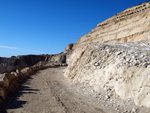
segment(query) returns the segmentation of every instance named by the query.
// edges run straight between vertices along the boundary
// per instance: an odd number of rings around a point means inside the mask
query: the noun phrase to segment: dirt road
[[[90,94],[82,93],[87,91],[85,91],[80,89],[81,85],[79,84],[74,84],[68,81],[63,75],[65,68],[66,67],[60,67],[58,68],[51,68],[39,71],[34,75],[30,76],[23,85],[22,88],[16,95],[12,100],[6,107],[3,112],[6,113],[119,113],[119,109],[122,107],[118,108],[113,104],[110,104],[110,101],[105,100],[104,98],[102,99],[95,97],[88,95]],[[91,91],[91,89],[86,88],[86,89]],[[128,112],[126,108],[124,108],[127,112]],[[123,111],[123,109],[120,110]]]
[[[13,100],[8,104],[4,111],[4,112],[9,113],[106,113],[106,111],[112,112],[116,109],[111,109],[114,107],[109,107],[105,106],[105,103],[101,102],[97,99],[89,96],[84,95],[79,91],[76,88],[75,84],[71,84],[63,75],[65,67],[62,67],[58,68],[51,68],[39,71],[34,75],[33,75],[29,78],[27,80],[23,85],[21,90],[17,93]]]

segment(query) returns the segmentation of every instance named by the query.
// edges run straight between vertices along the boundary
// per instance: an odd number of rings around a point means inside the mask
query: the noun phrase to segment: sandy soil
[[[79,84],[74,84],[69,82],[63,75],[65,68],[66,67],[61,67],[57,68],[51,68],[39,71],[34,75],[27,79],[25,83],[23,84],[22,88],[11,101],[6,107],[3,112],[6,113],[117,113],[121,112],[118,110],[121,108],[116,108],[114,104],[110,104],[109,100],[102,99],[95,97],[88,93],[87,94],[85,93],[89,91],[85,91],[81,90],[81,85]],[[91,89],[86,88],[90,91]],[[127,110],[124,112],[128,112]],[[123,112],[123,107],[122,110]]]

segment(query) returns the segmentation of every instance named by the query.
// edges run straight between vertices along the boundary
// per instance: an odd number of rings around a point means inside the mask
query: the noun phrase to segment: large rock
[[[67,65],[70,59],[70,57],[73,51],[73,46],[74,48],[75,44],[69,44],[65,49],[64,51],[66,62]]]
[[[57,54],[47,56],[45,61],[49,62],[58,63],[68,63],[70,56],[72,53],[72,49],[75,44],[70,44],[65,48],[64,52]]]

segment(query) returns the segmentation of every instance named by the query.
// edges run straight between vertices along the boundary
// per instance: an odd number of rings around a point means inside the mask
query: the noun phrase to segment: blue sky
[[[76,43],[79,38],[84,35],[91,31],[97,24],[122,11],[128,8],[136,5],[140,3],[146,2],[146,0],[0,0],[0,57],[7,57],[20,55],[35,54],[56,54],[62,52],[69,43]]]

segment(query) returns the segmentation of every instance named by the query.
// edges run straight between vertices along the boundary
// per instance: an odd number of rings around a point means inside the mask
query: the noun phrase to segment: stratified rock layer
[[[150,101],[149,103],[150,95],[150,53],[150,44],[148,43],[150,39],[150,1],[147,2],[130,8],[129,8],[122,12],[117,14],[101,23],[98,24],[96,28],[95,28],[89,33],[81,37],[78,41],[73,48],[73,52],[69,60],[68,67],[65,72],[65,76],[71,80],[78,83],[78,82],[92,86],[95,91],[98,92],[103,89],[104,90],[109,91],[109,94],[105,96],[110,99],[113,91],[114,92],[119,95],[122,99],[129,99],[129,98],[133,99],[136,105],[150,107]]]
[[[142,4],[134,7],[129,8],[122,12],[117,14],[101,23],[98,24],[96,28],[95,28],[89,33],[81,37],[77,42],[76,46],[74,46],[74,49],[79,46],[86,43],[93,43],[91,42],[98,43],[118,43],[133,42],[146,41],[150,39],[150,17],[150,2],[147,2]]]

